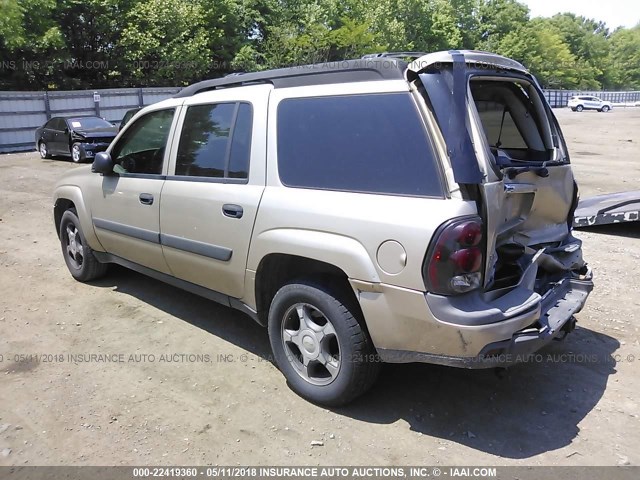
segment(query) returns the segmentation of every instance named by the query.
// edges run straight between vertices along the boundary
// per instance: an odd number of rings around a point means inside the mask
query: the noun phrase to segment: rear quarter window
[[[278,170],[282,184],[293,187],[417,196],[443,196],[443,190],[433,148],[414,102],[409,93],[357,95],[285,99],[279,105],[277,115]]]

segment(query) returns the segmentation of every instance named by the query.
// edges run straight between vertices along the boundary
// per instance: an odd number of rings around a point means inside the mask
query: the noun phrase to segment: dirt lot
[[[33,153],[0,156],[0,453],[0,464],[87,464],[91,465],[208,464],[347,465],[351,464],[532,465],[593,465],[640,464],[639,379],[640,224],[580,232],[587,258],[596,272],[597,286],[579,319],[579,328],[564,343],[555,343],[544,351],[546,361],[513,367],[502,379],[492,371],[466,371],[427,365],[387,365],[373,391],[349,407],[330,411],[310,404],[293,394],[270,361],[267,332],[241,314],[124,269],[114,268],[109,278],[91,285],[78,283],[67,273],[52,221],[51,191],[55,180],[72,165],[65,161],[43,161]],[[640,182],[640,108],[606,114],[557,112],[569,144],[582,195],[637,189]],[[121,362],[70,362],[69,354],[110,354]],[[45,355],[41,362],[20,361],[20,356]],[[313,439],[325,442],[323,446],[310,446]]]

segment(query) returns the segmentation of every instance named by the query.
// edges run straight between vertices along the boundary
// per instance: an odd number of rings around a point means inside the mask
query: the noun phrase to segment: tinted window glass
[[[252,117],[252,107],[246,103],[225,103],[221,104],[199,105],[188,108],[178,150],[175,174],[189,176],[244,178],[248,178],[248,169],[251,139]]]
[[[185,118],[178,150],[175,175],[215,177],[224,177],[227,154],[227,146],[232,122],[236,106],[233,102],[228,104],[202,105],[192,106],[188,108]]]
[[[67,129],[66,123],[64,119],[59,117],[51,120],[48,125],[48,128],[61,131],[65,130],[66,127]]]
[[[109,128],[113,128],[112,124],[101,118],[97,117],[81,117],[79,118],[72,118],[68,119],[69,124],[76,129],[86,129]]]
[[[252,108],[250,104],[245,103],[241,103],[239,108],[234,130],[231,148],[228,171],[228,176],[232,178],[248,178],[248,172],[252,134]]]
[[[174,114],[174,109],[151,112],[136,120],[126,131],[114,147],[111,155],[117,167],[113,169],[119,173],[161,174],[162,170],[165,149]]]
[[[410,95],[406,93],[288,99],[281,102],[278,108],[278,163],[281,180],[285,185],[303,187],[349,191],[430,196],[442,196],[442,190],[432,148],[417,110]]]

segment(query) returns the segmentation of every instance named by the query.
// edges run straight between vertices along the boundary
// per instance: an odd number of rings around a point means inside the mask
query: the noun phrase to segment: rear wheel
[[[74,209],[70,209],[64,212],[60,224],[60,237],[62,252],[69,271],[76,280],[84,282],[90,281],[101,277],[105,275],[107,271],[108,265],[100,263],[95,257],[91,248],[87,243],[83,233],[81,229],[80,222]]]
[[[43,141],[42,140],[39,144],[39,152],[42,159],[46,159],[50,158],[50,154],[49,153],[47,144]]]
[[[328,406],[338,406],[348,403],[369,389],[376,379],[380,366],[375,356],[375,350],[367,332],[357,319],[356,307],[341,295],[333,292],[323,285],[303,281],[285,285],[277,292],[270,307],[268,324],[269,336],[276,363],[286,378],[290,386],[296,393],[312,402]]]
[[[582,112],[583,111],[583,107],[582,105],[578,105],[575,110],[578,112]]]

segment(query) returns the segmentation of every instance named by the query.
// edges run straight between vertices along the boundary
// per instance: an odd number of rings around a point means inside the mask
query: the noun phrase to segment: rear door
[[[599,109],[600,107],[600,102],[598,98],[589,96],[591,97],[586,97],[586,101],[585,101],[587,108],[592,109]]]
[[[51,122],[51,126],[47,130],[45,140],[49,147],[50,153],[61,154],[68,154],[69,152],[68,144],[66,141],[65,129],[67,128],[66,122],[64,118],[58,117]]]
[[[187,99],[173,146],[168,176],[162,192],[160,208],[160,225],[162,249],[170,270],[176,277],[232,297],[241,298],[244,293],[244,281],[248,250],[258,207],[265,187],[267,105],[271,86],[261,85],[205,93]]]

